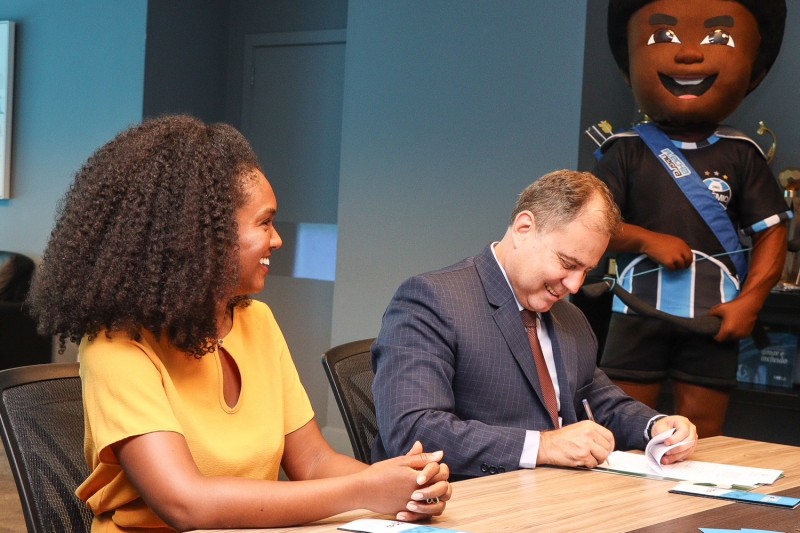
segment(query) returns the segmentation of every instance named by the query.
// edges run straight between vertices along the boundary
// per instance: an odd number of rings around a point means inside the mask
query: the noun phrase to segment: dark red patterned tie
[[[537,334],[537,317],[536,313],[526,310],[522,310],[521,314],[527,333],[542,390],[542,392],[546,407],[554,424],[554,428],[559,428],[558,419],[558,412],[556,395],[552,380],[546,364],[542,349]]]

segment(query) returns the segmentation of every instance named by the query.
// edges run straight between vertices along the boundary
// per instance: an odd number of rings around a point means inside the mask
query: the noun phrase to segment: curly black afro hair
[[[749,10],[756,18],[762,40],[758,56],[754,65],[752,76],[752,80],[760,80],[770,69],[777,57],[782,43],[787,12],[785,0],[731,0],[739,3]],[[627,80],[629,76],[628,37],[627,26],[632,15],[641,8],[655,0],[609,0],[607,18],[607,31],[610,47],[615,60]]]
[[[174,115],[148,120],[123,132],[95,152],[82,167],[59,205],[57,220],[28,295],[28,304],[42,334],[59,334],[61,352],[67,339],[77,343],[85,336],[93,338],[103,331],[124,331],[137,340],[144,328],[159,337],[164,333],[174,346],[198,358],[214,350],[216,343],[216,314],[219,306],[236,285],[238,270],[236,208],[245,203],[245,178],[260,166],[251,145],[235,128],[224,124],[207,125],[189,116]],[[242,299],[228,303],[246,305],[250,300]]]

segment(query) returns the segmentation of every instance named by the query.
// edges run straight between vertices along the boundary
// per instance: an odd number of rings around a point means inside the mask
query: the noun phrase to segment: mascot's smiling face
[[[633,14],[628,24],[628,50],[630,61],[629,79],[635,97],[642,111],[658,124],[675,128],[707,127],[720,123],[736,109],[749,91],[761,81],[761,77],[752,80],[753,67],[757,57],[761,40],[758,24],[752,13],[738,2],[727,0],[706,0],[702,2],[681,0],[657,0],[644,6]]]

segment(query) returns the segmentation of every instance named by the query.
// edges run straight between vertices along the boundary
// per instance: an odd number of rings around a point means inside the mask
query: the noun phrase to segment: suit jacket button
[[[492,474],[492,475],[497,473],[498,471],[497,467],[493,466],[492,465],[489,469],[489,473]]]
[[[500,473],[504,473],[506,471],[504,467],[498,467],[497,472]]]
[[[487,464],[483,463],[482,465],[481,463],[480,469],[482,473],[486,473],[489,471],[489,467]]]

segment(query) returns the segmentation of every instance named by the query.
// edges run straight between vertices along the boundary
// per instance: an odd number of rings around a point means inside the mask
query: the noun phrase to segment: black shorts
[[[600,365],[601,369],[612,379],[642,383],[652,383],[663,382],[668,378],[705,387],[728,389],[736,387],[739,341],[716,342],[712,337],[692,333],[681,327],[672,325],[658,319],[618,313],[612,313],[609,329]]]

